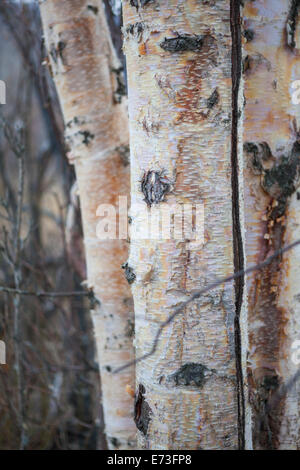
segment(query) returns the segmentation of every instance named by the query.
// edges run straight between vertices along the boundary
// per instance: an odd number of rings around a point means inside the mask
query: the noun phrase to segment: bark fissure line
[[[240,16],[240,4],[239,0],[231,0],[230,11],[231,30],[232,38],[232,144],[231,151],[232,173],[232,202],[233,236],[234,266],[235,272],[244,270],[244,256],[240,214],[239,164],[238,159],[239,92],[240,91],[241,73],[242,56]],[[243,302],[244,284],[244,277],[238,277],[235,281],[236,308],[234,321],[235,341],[236,367],[238,410],[238,418],[239,448],[244,450],[245,444],[245,399],[243,379],[241,334],[240,317]]]

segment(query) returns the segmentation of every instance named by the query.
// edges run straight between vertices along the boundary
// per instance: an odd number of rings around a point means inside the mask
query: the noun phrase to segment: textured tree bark
[[[129,196],[129,165],[124,159],[128,145],[128,118],[120,65],[112,45],[102,3],[98,0],[43,0],[40,5],[46,40],[53,72],[66,124],[66,137],[72,156],[72,160],[75,165],[80,194],[89,285],[101,302],[101,306],[95,306],[93,314],[101,374],[102,399],[107,437],[109,448],[131,449],[135,444],[135,426],[132,418],[133,410],[133,399],[126,391],[126,386],[133,387],[134,371],[132,367],[117,375],[110,373],[113,369],[133,359],[132,330],[132,304],[130,290],[120,267],[127,257],[127,243],[123,240],[113,240],[101,241],[96,236],[97,219],[96,215],[97,207],[102,203],[117,205],[119,195]]]
[[[128,267],[132,276],[136,320],[136,353],[138,357],[150,351],[159,325],[184,301],[198,289],[218,278],[232,273],[238,266],[233,253],[233,197],[239,197],[238,168],[232,173],[233,158],[231,140],[238,147],[239,134],[232,138],[232,105],[237,106],[240,101],[238,82],[235,78],[235,98],[232,104],[232,51],[231,30],[238,26],[238,17],[230,19],[230,1],[165,0],[149,1],[125,0],[123,4],[125,47],[128,71],[131,160],[132,233],[141,233],[145,230],[138,212],[134,210],[135,204],[141,204],[156,217],[159,211],[177,204],[205,204],[205,229],[204,246],[198,247],[186,237],[180,239],[132,239]],[[243,431],[241,403],[239,413],[237,391],[243,385],[241,375],[237,386],[236,359],[240,352],[239,337],[242,331],[237,313],[244,315],[234,284],[226,284],[204,296],[184,309],[183,313],[165,328],[155,353],[137,365],[136,421],[140,447],[152,449],[236,449],[239,445],[239,433]],[[239,200],[234,200],[235,211],[239,211]],[[240,157],[235,148],[234,165]],[[238,125],[238,109],[235,109],[235,124]],[[238,368],[242,368],[240,356]],[[232,178],[236,186],[233,191]]]
[[[299,211],[299,199],[300,139],[299,129],[300,107],[292,103],[292,82],[300,78],[299,41],[297,22],[299,1],[254,0],[244,2],[244,35],[245,39],[243,64],[245,85],[244,131],[246,248],[247,262],[251,264],[262,261],[276,250],[300,238]],[[300,385],[298,381],[285,395],[281,396],[282,384],[287,383],[299,367],[293,360],[293,343],[300,335],[300,290],[299,286],[300,264],[300,250],[299,246],[248,279],[249,325],[249,344],[248,373],[253,419],[253,443],[255,449],[300,449],[299,416]]]

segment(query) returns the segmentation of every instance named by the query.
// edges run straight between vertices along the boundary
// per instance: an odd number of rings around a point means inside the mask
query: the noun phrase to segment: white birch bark
[[[153,1],[125,0],[123,4],[125,47],[128,71],[131,157],[131,190],[132,204],[141,204],[147,208],[146,200],[155,202],[147,210],[157,212],[177,204],[205,204],[205,223],[204,246],[195,247],[186,236],[179,240],[132,240],[128,265],[136,277],[133,286],[136,326],[136,353],[138,357],[150,351],[159,325],[184,301],[198,289],[220,277],[231,274],[234,270],[232,223],[231,156],[231,107],[232,103],[230,1],[167,0]],[[139,431],[139,446],[150,449],[234,449],[238,447],[236,376],[234,329],[235,306],[235,290],[232,282],[214,290],[185,308],[182,314],[165,328],[155,353],[137,365],[136,421]],[[144,232],[139,215],[132,210],[132,232]]]
[[[133,347],[130,332],[132,328],[132,304],[130,290],[120,267],[127,257],[127,244],[125,240],[100,241],[96,235],[97,219],[96,212],[99,204],[111,204],[117,207],[119,195],[128,196],[129,190],[129,167],[124,160],[124,151],[128,145],[128,119],[125,99],[121,96],[122,90],[120,65],[112,46],[102,3],[98,0],[43,0],[40,5],[46,41],[55,81],[66,125],[66,137],[75,167],[79,187],[88,275],[88,282],[101,304],[92,311],[94,323],[101,375],[102,395],[106,433],[109,448],[127,449],[135,446],[135,428],[133,420],[133,397],[125,391],[133,387],[134,371],[132,367],[117,375],[112,374],[113,369],[133,359]]]

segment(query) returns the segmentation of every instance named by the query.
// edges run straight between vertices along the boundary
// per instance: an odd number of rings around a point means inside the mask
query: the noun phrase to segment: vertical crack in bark
[[[238,107],[241,72],[242,57],[241,44],[241,31],[240,0],[230,0],[230,16],[232,43],[232,140],[231,155],[232,175],[231,179],[232,183],[232,202],[233,234],[234,268],[236,272],[244,269],[244,259],[243,244],[240,220],[240,211],[239,202],[240,198],[239,191],[239,173],[238,150],[238,133],[239,111]],[[238,434],[239,448],[244,450],[245,444],[245,402],[243,380],[241,345],[241,339],[240,316],[242,306],[244,289],[244,277],[240,277],[235,280],[236,309],[234,322],[236,365],[237,388],[238,410]]]

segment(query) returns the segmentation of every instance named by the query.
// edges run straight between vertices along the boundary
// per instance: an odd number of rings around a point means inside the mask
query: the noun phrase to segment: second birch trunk
[[[133,359],[132,331],[133,327],[131,294],[120,265],[127,259],[127,243],[123,240],[98,240],[96,233],[98,220],[97,211],[100,204],[110,204],[114,215],[114,208],[118,206],[118,196],[129,196],[129,167],[125,157],[128,152],[128,119],[120,65],[112,45],[102,2],[98,0],[92,2],[85,0],[45,0],[40,3],[45,36],[55,80],[65,121],[67,142],[70,148],[78,182],[83,223],[89,287],[92,288],[101,305],[96,305],[93,314],[101,375],[102,395],[106,433],[109,449],[129,449],[135,447],[135,428],[133,420],[133,397],[125,390],[133,388],[134,372],[133,366],[119,374],[112,375],[113,369]]]

